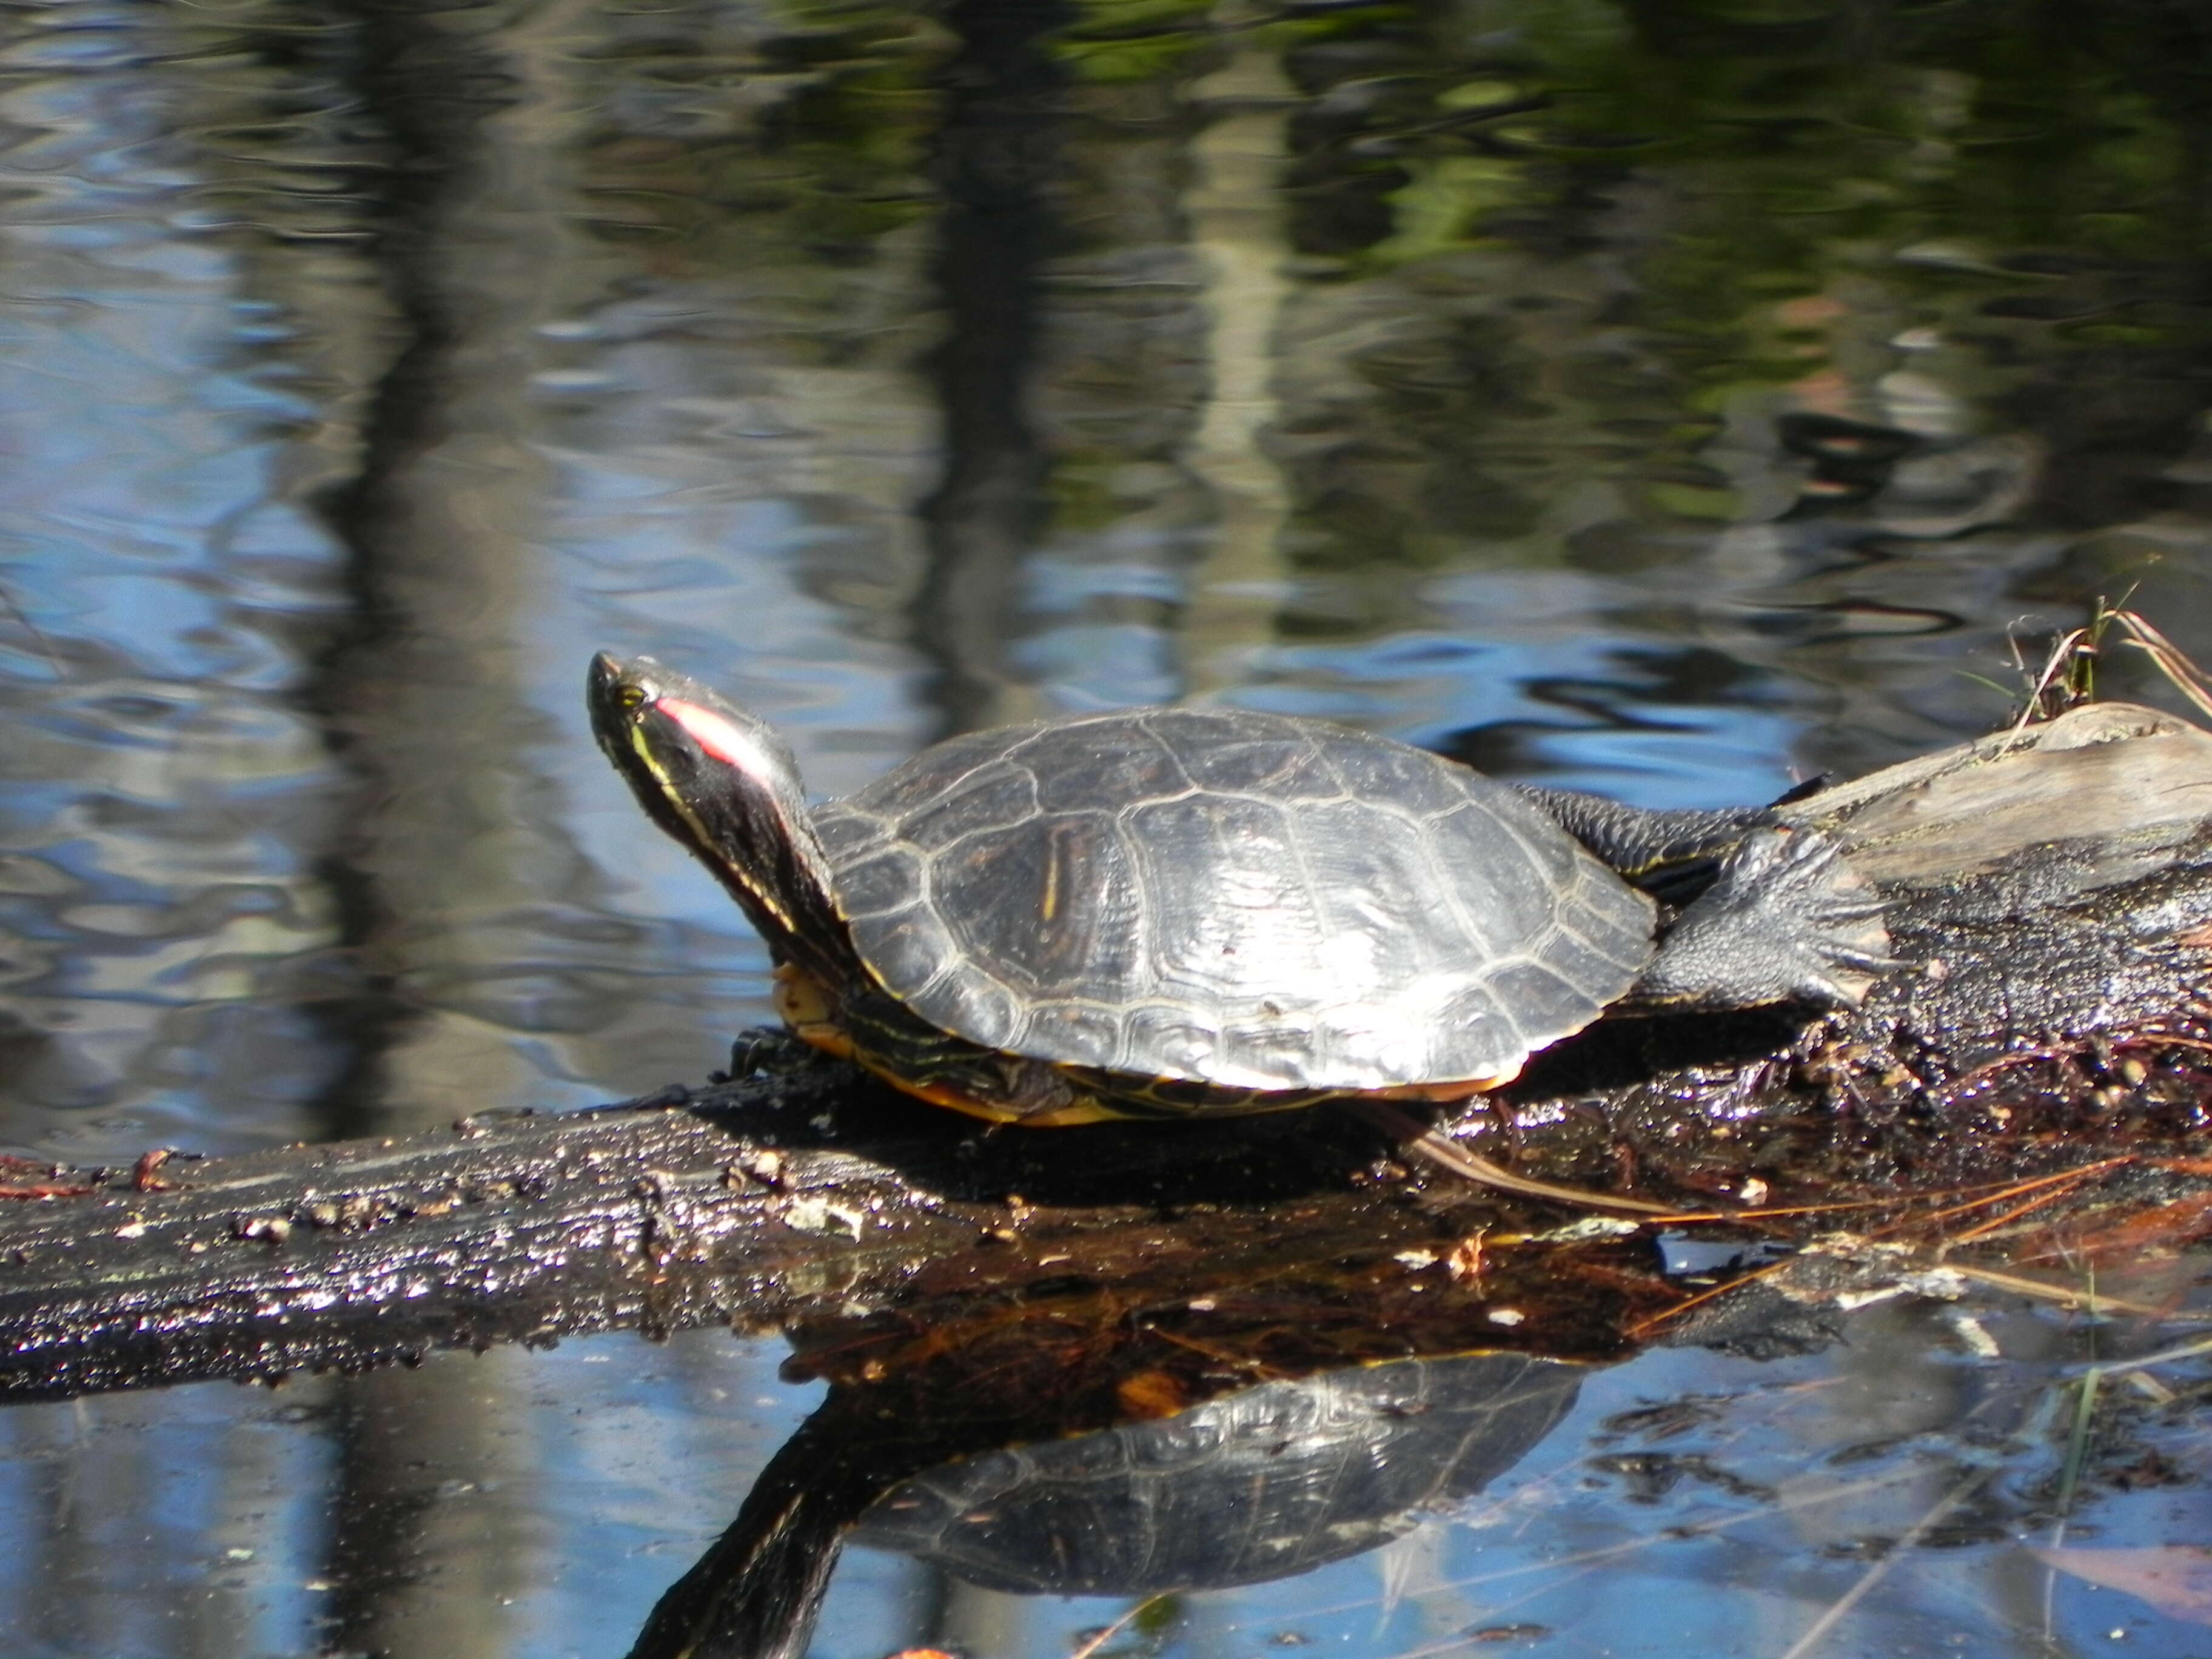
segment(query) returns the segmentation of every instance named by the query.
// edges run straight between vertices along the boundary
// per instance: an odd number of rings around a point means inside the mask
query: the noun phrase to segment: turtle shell
[[[1151,708],[981,732],[940,744],[814,817],[834,872],[835,896],[861,956],[886,988],[927,1022],[981,1046],[1066,1066],[1238,1090],[1364,1091],[1511,1076],[1528,1054],[1584,1026],[1627,990],[1653,953],[1654,906],[1510,788],[1422,750],[1322,722],[1240,711]]]

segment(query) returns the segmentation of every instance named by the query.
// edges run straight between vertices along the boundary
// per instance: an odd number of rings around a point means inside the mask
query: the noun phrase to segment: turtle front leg
[[[1752,831],[1723,857],[1713,883],[1684,910],[1662,939],[1658,953],[1631,994],[1628,1006],[1649,1011],[1734,1008],[1797,1000],[1840,1007],[1857,1005],[1881,974],[1901,964],[1891,957],[1881,899],[1844,860],[1837,840],[1815,830],[1770,827]]]

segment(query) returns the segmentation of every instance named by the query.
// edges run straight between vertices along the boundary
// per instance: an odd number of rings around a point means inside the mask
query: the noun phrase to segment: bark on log
[[[0,1395],[20,1397],[404,1359],[443,1346],[539,1340],[617,1327],[758,1326],[928,1302],[945,1315],[1073,1283],[1139,1299],[1201,1301],[1261,1273],[1357,1280],[1368,1265],[1467,1239],[1511,1206],[1476,1188],[1406,1177],[1373,1130],[1327,1111],[1224,1123],[993,1133],[883,1092],[829,1061],[620,1109],[468,1121],[447,1133],[42,1180],[90,1189],[0,1212]],[[1644,1182],[1675,1199],[1832,1194],[2069,1168],[2107,1148],[2200,1152],[2208,1039],[2195,1024],[2212,935],[2212,736],[2148,711],[2105,706],[1829,789],[1787,810],[1846,837],[1856,865],[1886,893],[1899,954],[1910,960],[1852,1019],[1808,1029],[1774,1015],[1607,1024],[1540,1065],[1506,1104],[1476,1103],[1452,1131],[1551,1180]],[[1604,1268],[1633,1303],[1650,1247],[1627,1243]],[[1581,1346],[1595,1354],[1609,1340],[1596,1321]]]

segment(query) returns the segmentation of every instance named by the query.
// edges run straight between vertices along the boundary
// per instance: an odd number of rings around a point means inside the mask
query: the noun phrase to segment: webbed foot
[[[1856,1006],[1881,975],[1904,964],[1891,956],[1881,898],[1845,862],[1837,840],[1816,830],[1771,827],[1753,831],[1729,854],[1713,883],[1677,920],[1632,994],[1637,1004],[1686,1008],[1744,1007],[1800,1000],[1830,1006]]]

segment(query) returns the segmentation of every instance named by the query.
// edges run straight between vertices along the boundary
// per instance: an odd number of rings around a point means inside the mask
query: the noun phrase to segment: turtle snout
[[[593,654],[587,676],[587,693],[595,702],[611,696],[625,678],[627,671],[621,661],[605,650]]]

